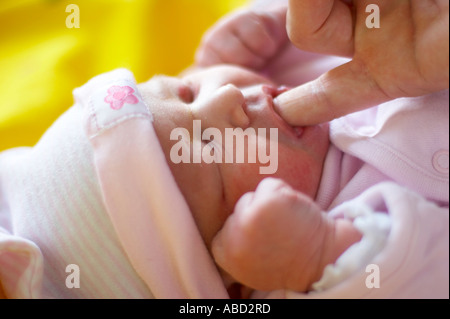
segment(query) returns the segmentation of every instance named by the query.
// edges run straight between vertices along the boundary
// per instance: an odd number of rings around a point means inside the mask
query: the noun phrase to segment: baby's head
[[[180,189],[186,200],[207,246],[210,247],[212,239],[232,212],[236,203],[243,194],[255,190],[260,181],[267,177],[281,178],[295,189],[314,198],[320,182],[323,163],[329,144],[327,125],[302,128],[290,127],[273,109],[273,99],[278,91],[276,84],[259,75],[241,68],[229,66],[218,66],[211,68],[191,71],[179,77],[156,76],[147,82],[139,85],[140,93],[154,115],[154,127],[170,168]],[[226,141],[231,132],[248,133],[245,142],[247,151],[254,150],[251,144],[257,144],[258,151],[254,155],[252,161],[246,153],[243,161],[238,159],[241,149],[238,144],[239,136],[230,145]],[[271,157],[275,156],[276,165],[269,175],[261,173],[261,167],[267,166],[267,157],[264,162],[263,155]],[[214,129],[208,131],[208,138],[204,135],[206,129]],[[235,154],[229,158],[225,156],[230,153]]]

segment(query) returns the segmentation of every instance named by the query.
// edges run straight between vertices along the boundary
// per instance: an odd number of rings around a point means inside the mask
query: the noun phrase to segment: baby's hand
[[[323,270],[321,266],[324,248],[333,229],[333,222],[328,220],[317,205],[308,197],[294,190],[287,184],[277,179],[269,178],[261,182],[255,192],[244,195],[238,202],[233,213],[229,218],[213,242],[212,249],[214,257],[219,266],[239,282],[254,289],[262,290],[289,289],[299,291],[307,291],[313,283],[319,279]]]
[[[261,12],[246,10],[240,10],[232,13],[222,19],[205,34],[201,44],[196,54],[196,65],[205,67],[217,64],[234,64],[257,70],[262,68],[268,63],[270,59],[276,55],[285,44],[289,43],[286,28],[286,7],[282,7],[266,12]]]

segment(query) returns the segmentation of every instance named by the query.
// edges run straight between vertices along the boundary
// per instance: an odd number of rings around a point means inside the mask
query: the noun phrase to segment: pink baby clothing
[[[327,156],[317,200],[320,206],[334,218],[349,218],[363,235],[362,240],[352,246],[332,265],[327,266],[320,281],[314,284],[314,291],[305,294],[288,291],[275,291],[265,297],[273,298],[449,298],[449,94],[448,90],[417,98],[403,98],[335,120],[330,125],[330,134],[332,145]]]
[[[96,77],[74,92],[76,104],[58,119],[33,148],[14,149],[0,154],[0,280],[8,298],[228,298],[223,281],[203,241],[185,201],[170,171],[152,125],[153,117],[140,95],[133,75],[128,70],[120,69]]]

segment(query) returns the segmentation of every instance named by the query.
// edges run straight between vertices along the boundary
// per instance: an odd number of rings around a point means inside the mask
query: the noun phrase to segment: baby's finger
[[[285,24],[281,24],[274,15],[263,13],[251,12],[241,16],[235,22],[233,31],[245,46],[256,55],[266,58],[272,57],[278,50],[282,43],[287,42],[287,36],[285,28]]]
[[[203,46],[198,50],[197,51],[195,57],[196,64],[201,67],[205,67],[224,63],[218,53],[209,46]]]
[[[353,60],[341,66],[328,72],[316,80],[291,90],[282,94],[275,99],[275,108],[280,115],[291,125],[302,126],[314,125],[332,120],[350,113],[362,110],[372,106],[380,104],[395,98],[387,95],[372,76],[363,63]]]
[[[258,186],[255,192],[246,193],[238,200],[233,213],[227,220],[222,229],[216,236],[212,244],[213,254],[218,264],[224,267],[225,270],[230,271],[230,260],[240,260],[248,256],[250,252],[255,250],[254,244],[262,242],[260,237],[266,235],[265,229],[271,228],[273,219],[277,217],[279,208],[284,206],[285,202],[290,207],[290,201],[297,197],[295,192],[288,184],[281,180],[273,178],[265,178]]]
[[[216,235],[212,242],[211,247],[212,253],[216,263],[226,271],[232,275],[235,275],[234,270],[239,262],[236,257],[242,255],[238,252],[242,246],[240,243],[240,235],[238,218],[237,214],[232,214],[227,220],[221,230]],[[251,201],[251,193],[250,193],[243,196],[240,200],[243,206],[247,204],[243,203]]]

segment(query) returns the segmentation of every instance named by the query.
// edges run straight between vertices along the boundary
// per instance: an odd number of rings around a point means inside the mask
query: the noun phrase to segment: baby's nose
[[[245,99],[241,91],[236,86],[229,84],[218,88],[196,111],[196,116],[202,120],[202,125],[209,127],[214,127],[219,129],[240,127],[244,129],[248,127],[250,121],[245,111]]]

